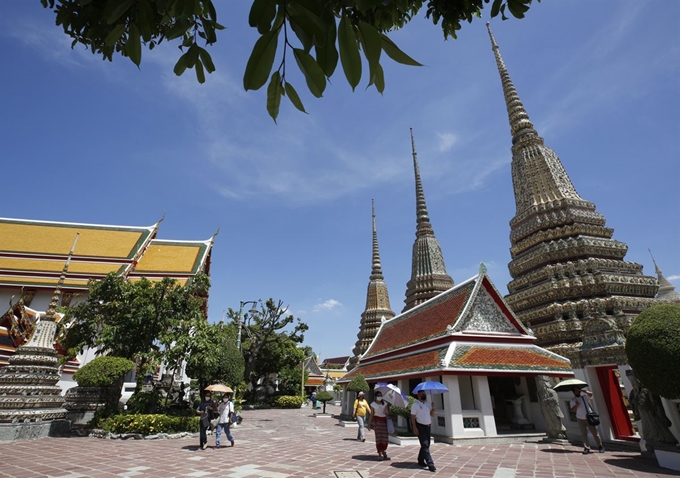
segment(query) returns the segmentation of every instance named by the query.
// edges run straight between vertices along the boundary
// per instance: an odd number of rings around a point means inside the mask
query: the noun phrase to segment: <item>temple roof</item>
[[[486,274],[483,264],[478,275],[382,324],[373,342],[356,367],[342,378],[339,382],[348,382],[356,373],[360,373],[369,381],[402,379],[447,374],[540,374],[560,376],[572,376],[570,360],[534,345],[535,337],[531,336],[510,310]]]
[[[87,290],[90,279],[99,279],[112,272],[137,280],[143,276],[151,280],[170,276],[183,285],[194,275],[208,269],[212,239],[204,241],[181,241],[156,239],[159,223],[142,227],[87,224],[0,218],[0,285],[36,288],[54,288],[57,284],[62,267],[77,232],[79,237],[63,288],[74,290]]]

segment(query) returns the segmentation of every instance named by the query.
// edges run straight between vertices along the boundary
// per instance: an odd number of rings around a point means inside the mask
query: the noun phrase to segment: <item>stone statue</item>
[[[536,378],[537,384],[537,392],[542,413],[546,426],[548,437],[554,439],[567,438],[566,429],[562,421],[564,415],[560,407],[558,395],[549,385],[548,380],[546,376],[539,376]]]
[[[642,385],[640,381],[634,376],[634,372],[631,370],[626,373],[633,388],[629,396],[629,401],[633,409],[635,419],[641,421],[641,433],[642,437],[647,443],[653,447],[654,443],[663,443],[676,444],[677,441],[671,432],[669,428],[672,424],[666,415],[659,396],[650,391]]]

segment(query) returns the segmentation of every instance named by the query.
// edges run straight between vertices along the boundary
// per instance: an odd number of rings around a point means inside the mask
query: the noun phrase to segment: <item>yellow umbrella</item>
[[[229,387],[225,385],[219,384],[214,384],[205,388],[206,391],[209,391],[221,393],[233,393],[233,390]]]

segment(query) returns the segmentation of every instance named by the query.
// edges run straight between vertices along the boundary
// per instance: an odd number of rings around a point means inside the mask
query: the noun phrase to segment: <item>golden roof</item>
[[[194,274],[198,272],[202,264],[208,250],[208,244],[204,242],[186,242],[153,240],[144,253],[144,254],[135,268],[135,275],[146,273]]]
[[[148,238],[153,231],[155,227],[129,227],[66,223],[56,223],[41,221],[28,221],[0,218],[0,252],[39,255],[46,255],[67,256],[73,244],[76,234],[80,233],[74,256],[79,257],[87,257],[131,259]]]

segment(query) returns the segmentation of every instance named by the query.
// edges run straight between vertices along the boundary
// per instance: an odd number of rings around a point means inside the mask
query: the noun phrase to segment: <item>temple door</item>
[[[624,438],[629,437],[634,434],[628,411],[625,405],[619,381],[614,372],[614,367],[597,367],[596,370],[603,396],[605,402],[615,438]]]

